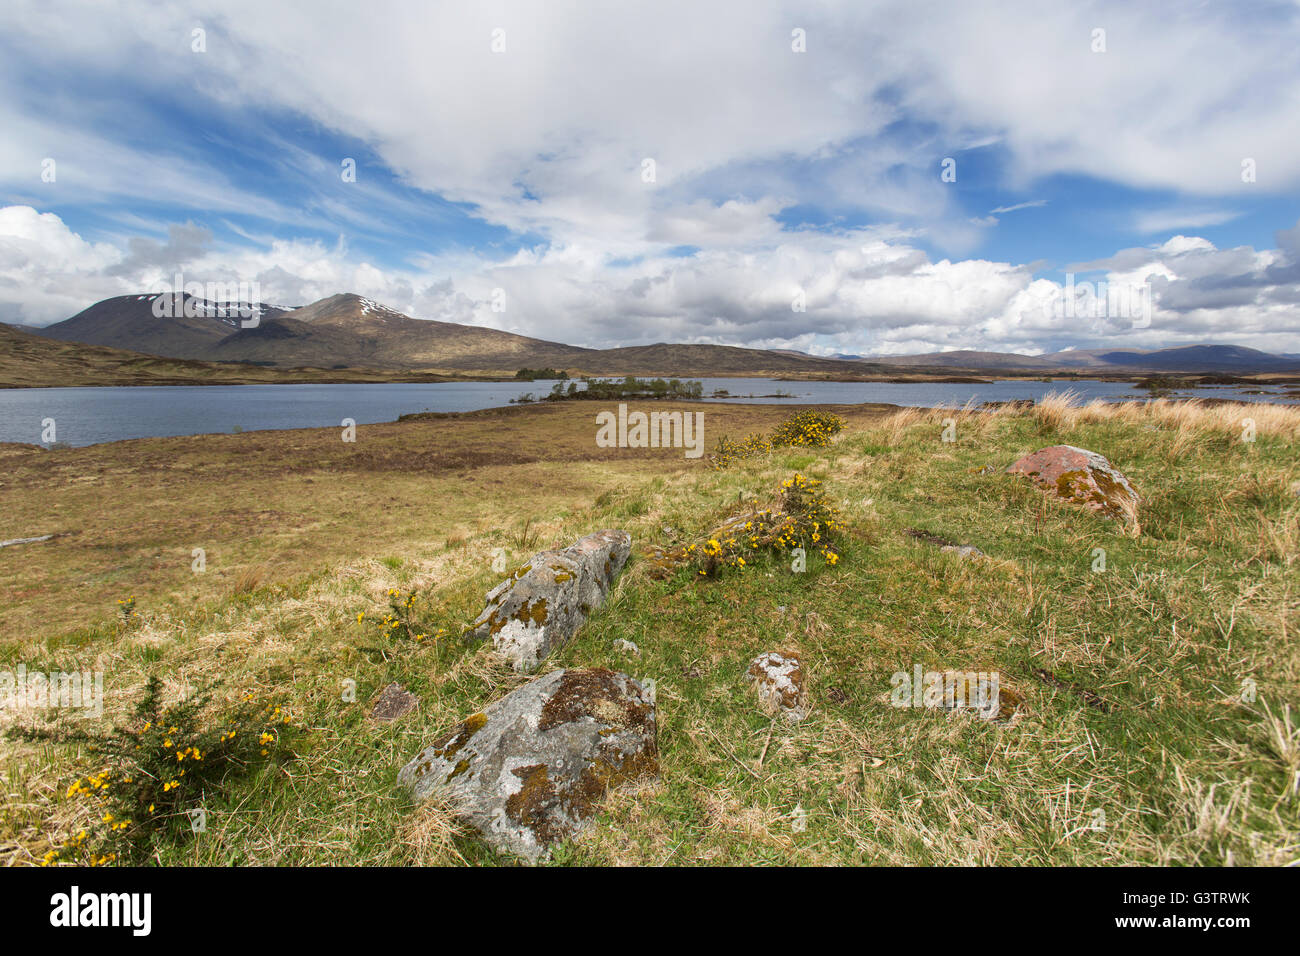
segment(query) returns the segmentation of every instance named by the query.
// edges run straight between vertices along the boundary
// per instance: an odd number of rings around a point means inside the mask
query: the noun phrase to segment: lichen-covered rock
[[[798,654],[786,652],[768,652],[752,660],[746,675],[747,680],[754,682],[757,688],[760,704],[765,712],[773,716],[780,715],[792,722],[802,721],[807,715],[807,690],[805,676]]]
[[[553,651],[567,643],[592,610],[600,606],[628,558],[631,547],[631,535],[621,530],[604,530],[583,537],[566,549],[541,551],[487,594],[485,608],[465,635],[476,640],[491,640],[497,651],[510,659],[519,672],[530,672]]]
[[[1083,506],[1107,517],[1118,519],[1137,529],[1137,512],[1140,498],[1126,477],[1101,455],[1075,446],[1059,445],[1042,449],[1020,459],[1006,470],[1010,473],[1026,475],[1041,487],[1060,498]]]
[[[399,772],[399,783],[410,788],[417,800],[437,794],[491,843],[535,863],[552,845],[582,830],[608,789],[658,772],[656,714],[653,691],[626,675],[599,668],[584,670],[557,670],[534,680],[467,719],[423,751]]]

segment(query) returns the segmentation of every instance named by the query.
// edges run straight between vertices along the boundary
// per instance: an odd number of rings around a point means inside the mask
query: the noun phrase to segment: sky
[[[186,282],[247,282],[268,304],[301,305],[338,292],[355,292],[416,317],[485,326],[593,348],[675,341],[799,349],[817,354],[901,354],[967,348],[1040,354],[1065,348],[1159,348],[1211,341],[1300,354],[1300,2],[1275,2],[767,2],[763,0],[475,2],[150,3],[4,0],[0,27],[0,321],[43,327],[109,296],[168,289],[179,273]]]

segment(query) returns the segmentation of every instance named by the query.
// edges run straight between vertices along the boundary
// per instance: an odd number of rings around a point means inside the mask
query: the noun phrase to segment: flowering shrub
[[[446,629],[425,626],[418,618],[415,612],[416,592],[412,591],[405,594],[397,589],[390,589],[387,593],[389,604],[389,611],[379,618],[373,619],[383,638],[396,637],[422,642],[432,636],[436,638],[443,636],[447,633]],[[367,617],[363,610],[357,614],[357,622],[362,625]]]
[[[712,575],[724,566],[743,570],[764,554],[788,554],[799,548],[820,553],[827,565],[835,565],[840,558],[832,542],[842,527],[841,517],[825,499],[821,481],[796,474],[781,483],[779,508],[754,511],[734,516],[713,532],[705,543],[688,545],[684,553],[697,567],[699,575]]]
[[[716,470],[724,469],[737,460],[771,452],[773,446],[770,440],[761,433],[751,433],[742,442],[737,442],[725,436],[720,437],[710,460],[711,467]]]
[[[805,446],[812,447],[826,447],[833,436],[841,431],[846,423],[845,419],[837,415],[813,409],[802,411],[783,422],[774,430],[771,442],[773,447]]]
[[[66,863],[95,866],[121,862],[139,863],[147,860],[160,837],[194,832],[192,813],[202,813],[205,794],[220,789],[232,775],[243,773],[255,764],[289,755],[286,738],[294,729],[289,715],[276,700],[261,700],[251,693],[229,708],[216,708],[209,689],[170,706],[162,705],[160,679],[150,677],[135,708],[131,727],[116,727],[103,737],[84,731],[49,731],[22,727],[10,733],[26,739],[81,744],[102,763],[99,771],[72,781],[64,796],[88,809],[93,820],[44,857],[43,865]]]
[[[813,409],[809,409],[798,413],[779,424],[770,438],[760,433],[751,433],[743,442],[736,442],[725,436],[720,437],[713,453],[710,457],[710,466],[715,470],[721,470],[738,460],[767,453],[775,448],[796,446],[823,447],[829,445],[831,438],[844,428],[846,420],[837,415]]]
[[[139,617],[136,611],[136,600],[133,595],[126,599],[118,599],[117,603],[121,616],[119,624],[119,629],[123,631],[129,630],[139,622]]]

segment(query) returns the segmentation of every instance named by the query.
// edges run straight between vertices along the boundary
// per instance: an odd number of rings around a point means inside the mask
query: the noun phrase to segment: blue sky
[[[904,352],[966,347],[1038,352],[1065,347],[1150,347],[1222,340],[1278,351],[1300,351],[1300,205],[1298,9],[1294,3],[1046,6],[1011,2],[958,10],[927,3],[545,5],[320,4],[299,12],[238,1],[209,5],[14,2],[0,21],[0,321],[46,325],[106,296],[145,289],[169,276],[258,282],[267,301],[292,304],[354,290],[419,317],[486,325],[591,346],[697,340],[829,352]],[[1055,320],[1049,306],[1069,270],[1155,290],[1150,323],[1105,314],[1086,324]],[[356,182],[343,181],[340,162],[355,159]],[[956,181],[941,178],[944,159],[955,160]],[[53,183],[40,178],[47,159],[57,164]],[[1244,160],[1256,165],[1254,182],[1242,182]]]

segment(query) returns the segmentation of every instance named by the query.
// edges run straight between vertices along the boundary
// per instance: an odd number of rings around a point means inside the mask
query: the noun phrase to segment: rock
[[[568,642],[592,610],[600,606],[631,552],[631,536],[625,531],[603,530],[584,537],[568,548],[540,552],[487,594],[485,608],[465,636],[479,640],[491,639],[497,651],[511,660],[518,672],[530,672],[551,653]]]
[[[398,780],[420,800],[436,794],[444,798],[457,815],[478,829],[491,844],[535,863],[555,843],[580,832],[609,788],[658,772],[656,714],[652,692],[626,675],[599,668],[587,670],[556,670],[534,680],[469,718],[424,750],[400,771]]]
[[[393,681],[378,696],[372,704],[371,713],[372,719],[383,722],[394,720],[413,710],[419,701],[417,697],[404,689],[399,683]]]
[[[906,528],[904,533],[925,543],[938,546],[942,552],[955,553],[961,558],[985,557],[985,553],[980,549],[972,545],[961,545],[943,538],[915,528]]]
[[[1137,529],[1137,511],[1140,499],[1126,477],[1101,455],[1075,446],[1059,445],[1042,449],[1020,459],[1006,470],[1010,473],[1026,475],[1041,487],[1060,498],[1083,506],[1104,516],[1121,520]]]
[[[640,656],[640,650],[636,643],[621,638],[614,641],[614,647],[619,650],[634,656]]]
[[[65,535],[51,534],[48,534],[40,536],[12,539],[0,541],[0,548],[22,545],[24,544],[37,543],[48,541]]]
[[[785,652],[768,652],[752,660],[746,675],[747,679],[756,683],[761,709],[773,716],[780,715],[792,722],[802,721],[807,715],[807,691],[804,672],[797,654]]]

